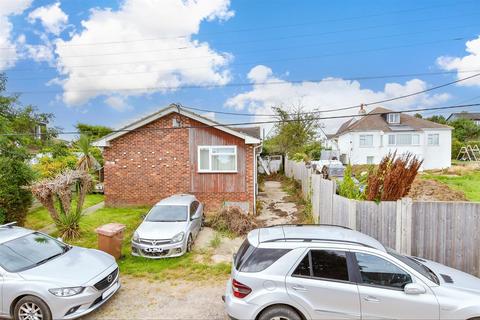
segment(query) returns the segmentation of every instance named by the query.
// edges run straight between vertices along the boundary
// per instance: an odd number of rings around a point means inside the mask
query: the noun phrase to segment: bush
[[[249,216],[243,213],[241,209],[237,207],[225,207],[218,212],[208,217],[207,216],[206,225],[220,232],[232,233],[237,236],[241,236],[246,234],[257,227],[257,223],[255,221],[252,216]]]
[[[4,222],[11,222],[15,221],[22,226],[32,201],[32,193],[24,187],[29,185],[33,179],[33,172],[29,166],[21,159],[18,159],[14,157],[0,157],[0,219]]]
[[[338,194],[349,199],[362,199],[364,196],[360,189],[359,185],[354,180],[352,176],[352,166],[348,165],[345,170],[343,179],[338,186]]]
[[[77,162],[77,158],[73,155],[69,155],[60,157],[54,158],[46,156],[39,159],[39,163],[33,166],[33,168],[39,176],[41,178],[53,178],[55,177],[67,169],[74,169]]]

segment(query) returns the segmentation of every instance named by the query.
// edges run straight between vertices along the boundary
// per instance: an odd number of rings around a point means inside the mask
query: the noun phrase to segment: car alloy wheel
[[[25,302],[25,303],[21,305],[19,309],[18,316],[20,320],[43,320],[43,314],[41,308],[34,303],[32,302]]]

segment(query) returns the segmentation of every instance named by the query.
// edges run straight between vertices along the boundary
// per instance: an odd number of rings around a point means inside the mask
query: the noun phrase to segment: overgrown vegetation
[[[237,207],[225,207],[215,213],[206,216],[206,225],[220,232],[228,234],[233,234],[236,236],[241,236],[245,235],[250,231],[256,228],[257,224],[252,216],[247,215],[243,213],[241,209]]]
[[[407,195],[423,161],[418,160],[418,158],[409,153],[397,157],[396,152],[389,154],[383,158],[377,168],[368,176],[365,197],[367,200],[376,201],[392,201],[400,199]]]
[[[338,194],[344,197],[351,199],[364,199],[365,195],[360,188],[360,184],[358,180],[355,182],[354,177],[352,170],[352,166],[348,165],[345,170],[343,179],[338,184]]]
[[[22,225],[32,201],[32,196],[29,190],[25,188],[34,180],[34,172],[26,162],[31,158],[32,150],[37,150],[49,143],[50,139],[56,135],[57,130],[53,129],[47,129],[46,124],[53,118],[52,114],[38,112],[38,109],[30,105],[25,106],[21,104],[18,95],[5,95],[7,81],[4,74],[0,74],[0,131],[2,134],[0,137],[0,223],[15,221]]]
[[[275,123],[273,135],[269,139],[265,139],[263,151],[264,154],[280,154],[287,155],[292,159],[299,161],[305,161],[316,160],[320,159],[321,145],[317,137],[320,124],[314,113],[306,113],[302,107],[293,108],[289,110],[277,107],[273,108],[276,118],[279,122]]]
[[[470,201],[475,201],[480,202],[480,171],[476,170],[472,170],[470,171],[466,171],[459,174],[455,174],[427,173],[422,175],[422,179],[432,179],[438,181],[447,185],[451,188],[455,190],[462,191],[465,195],[466,198]]]

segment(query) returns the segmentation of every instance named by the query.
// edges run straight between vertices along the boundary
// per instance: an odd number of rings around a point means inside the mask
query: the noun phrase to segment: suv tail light
[[[238,298],[243,298],[250,294],[252,290],[251,288],[233,279],[232,282],[232,287],[234,296]]]

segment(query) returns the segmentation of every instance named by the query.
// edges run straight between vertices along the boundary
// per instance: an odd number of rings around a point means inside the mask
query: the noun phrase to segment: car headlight
[[[61,288],[49,289],[49,292],[58,297],[68,297],[72,296],[77,295],[83,292],[85,288],[83,287],[70,287],[68,288]]]
[[[183,241],[184,237],[184,232],[181,232],[179,233],[172,238],[171,241],[173,243],[177,243]]]
[[[135,231],[133,235],[132,240],[135,242],[139,242],[139,235],[137,231]]]

